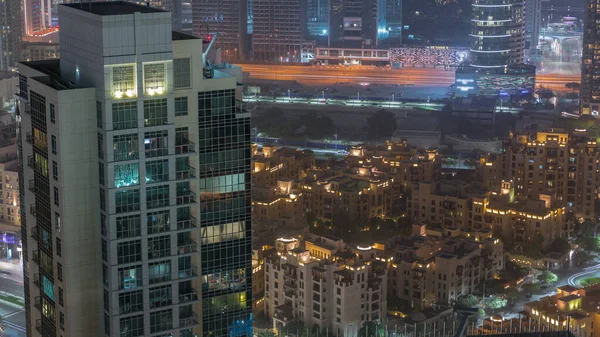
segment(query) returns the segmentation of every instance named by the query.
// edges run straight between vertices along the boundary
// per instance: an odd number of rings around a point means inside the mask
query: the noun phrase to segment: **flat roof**
[[[175,41],[182,40],[186,40],[199,39],[199,38],[192,35],[180,32],[174,31],[172,31],[172,40]]]
[[[167,12],[162,9],[138,5],[130,2],[122,1],[108,1],[104,2],[77,3],[63,4],[59,6],[65,6],[84,11],[98,15],[123,15],[132,14],[137,12],[144,13],[156,13]]]

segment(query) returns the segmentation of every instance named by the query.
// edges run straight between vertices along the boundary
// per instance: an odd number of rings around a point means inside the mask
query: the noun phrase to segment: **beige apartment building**
[[[596,285],[584,288],[577,288],[568,285],[557,288],[556,295],[542,297],[540,300],[526,303],[523,310],[531,317],[533,326],[531,330],[541,331],[562,330],[568,330],[574,335],[578,337],[592,337],[600,335],[600,309],[597,304],[600,302],[600,285]]]
[[[455,230],[446,230],[439,232],[444,236],[436,236],[428,235],[424,225],[413,225],[413,237],[395,237],[385,244],[385,252],[394,257],[389,273],[389,292],[401,299],[409,301],[413,307],[421,308],[437,303],[451,303],[461,295],[474,293],[483,281],[491,279],[504,269],[504,258],[503,243],[499,240],[492,237],[491,232],[487,231],[472,233]]]
[[[511,182],[502,182],[499,190],[489,192],[479,184],[475,184],[457,180],[442,180],[435,183],[419,183],[419,191],[413,191],[412,198],[407,202],[408,213],[417,222],[425,223],[448,228],[459,228],[467,231],[490,230],[515,244],[524,244],[538,235],[543,237],[545,246],[550,245],[555,239],[560,237],[568,239],[574,235],[575,224],[572,218],[567,217],[566,208],[561,206],[548,195],[540,195],[536,198],[528,198],[521,196],[516,196]]]
[[[5,223],[17,225],[20,225],[20,209],[19,186],[18,160],[16,143],[12,144],[10,143],[0,147],[0,223]]]
[[[265,260],[265,314],[272,318],[274,328],[281,330],[292,322],[301,321],[307,327],[317,326],[322,330],[327,330],[336,336],[357,336],[360,327],[367,321],[381,321],[385,317],[387,310],[387,260],[381,257],[381,252],[369,247],[349,247],[345,245],[338,250],[340,241],[333,238],[312,238],[313,249],[304,248],[304,243],[294,238],[280,238],[276,244],[278,252]],[[311,253],[321,245],[330,245],[324,249],[333,253],[326,258],[317,258]]]
[[[504,153],[482,159],[479,166],[479,175],[486,185],[491,187],[500,185],[502,181],[513,181],[516,195],[532,198],[539,198],[540,194],[548,195],[558,204],[574,212],[577,217],[592,218],[596,214],[595,203],[598,193],[598,164],[599,156],[598,147],[595,139],[588,138],[583,130],[569,133],[562,129],[550,129],[545,131],[520,133],[513,135],[504,144]]]

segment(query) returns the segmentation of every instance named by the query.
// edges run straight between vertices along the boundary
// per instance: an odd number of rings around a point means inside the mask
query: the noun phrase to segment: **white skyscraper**
[[[118,1],[59,5],[61,59],[20,63],[19,68],[19,126],[20,188],[27,328],[30,336],[96,337],[177,336],[245,336],[251,334],[250,167],[249,117],[236,100],[237,79],[213,69],[205,71],[202,39],[171,31],[171,14],[159,9]]]

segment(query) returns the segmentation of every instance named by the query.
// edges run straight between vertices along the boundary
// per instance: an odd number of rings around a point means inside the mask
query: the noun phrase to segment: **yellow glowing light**
[[[123,92],[119,90],[118,90],[113,93],[114,97],[118,98],[122,98],[123,96]]]

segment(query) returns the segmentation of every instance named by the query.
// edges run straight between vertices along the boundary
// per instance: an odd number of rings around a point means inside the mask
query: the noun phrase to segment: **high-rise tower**
[[[600,79],[597,75],[597,69],[600,65],[600,61],[597,56],[600,52],[600,33],[598,21],[600,17],[597,10],[600,10],[600,3],[592,0],[586,0],[585,13],[584,18],[582,64],[582,72],[580,96],[580,109],[582,114],[591,114],[597,116],[600,109]]]
[[[475,67],[484,68],[501,68],[513,64],[522,63],[524,51],[524,7],[523,0],[473,0],[472,6],[473,13],[471,39],[472,37],[471,58],[471,65]]]
[[[0,31],[0,70],[5,70],[10,67],[14,67],[18,59],[18,54],[23,35],[22,6],[20,2],[22,0],[6,0],[0,3],[0,23],[2,27]]]
[[[205,68],[202,39],[171,31],[171,14],[162,10],[120,1],[59,5],[61,59],[21,63],[18,98],[19,125],[20,190],[27,329],[31,336],[129,336],[251,336],[250,161],[250,119],[238,102],[237,79],[217,70]]]

